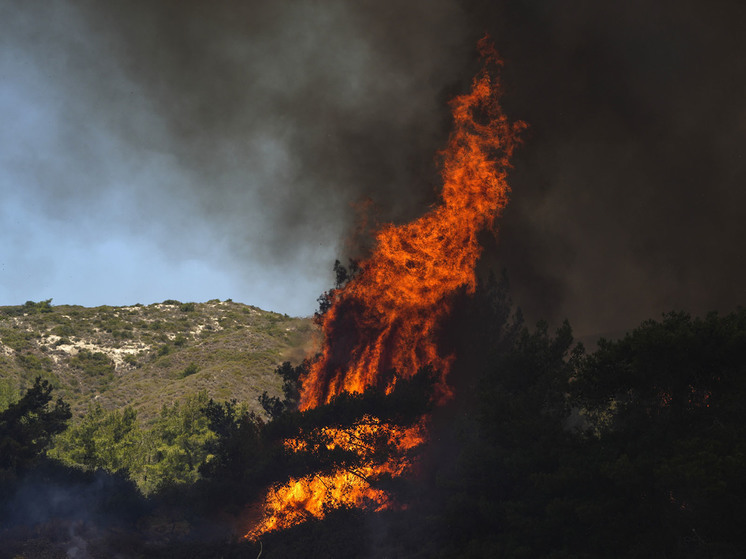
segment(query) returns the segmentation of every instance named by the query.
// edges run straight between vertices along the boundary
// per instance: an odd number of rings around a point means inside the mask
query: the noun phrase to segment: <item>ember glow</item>
[[[301,411],[323,405],[344,392],[360,392],[373,385],[392,390],[397,377],[385,374],[395,369],[400,378],[409,378],[427,364],[439,372],[435,394],[440,401],[452,394],[445,380],[455,356],[442,354],[437,343],[439,326],[449,311],[452,294],[463,288],[472,293],[476,285],[475,266],[481,250],[476,236],[482,231],[494,228],[496,219],[507,203],[509,187],[506,181],[510,157],[525,123],[508,121],[498,102],[500,88],[495,72],[501,64],[490,42],[485,38],[478,44],[484,63],[469,92],[451,101],[454,122],[447,148],[439,154],[443,184],[440,204],[414,222],[398,226],[386,225],[377,232],[373,254],[360,264],[360,273],[342,288],[330,292],[331,308],[322,316],[323,351],[302,380]],[[267,531],[288,527],[311,517],[322,517],[325,507],[336,504],[374,507],[377,511],[395,505],[387,494],[368,483],[383,474],[402,475],[412,467],[406,451],[426,440],[426,419],[405,432],[369,417],[351,429],[328,432],[329,444],[363,453],[371,451],[365,444],[356,444],[366,429],[387,430],[401,452],[388,462],[356,471],[341,470],[331,475],[311,475],[270,490],[265,501],[265,519],[247,535],[254,538]],[[298,441],[287,441],[290,446],[303,444]]]

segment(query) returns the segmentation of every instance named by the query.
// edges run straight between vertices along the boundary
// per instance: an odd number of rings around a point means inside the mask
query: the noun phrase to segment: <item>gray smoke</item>
[[[433,154],[443,143],[448,131],[447,88],[460,79],[473,46],[461,8],[449,0],[393,1],[115,1],[69,0],[49,3],[5,2],[0,9],[0,39],[5,59],[1,67],[11,74],[5,103],[29,107],[7,132],[18,149],[2,156],[23,178],[24,191],[13,195],[41,207],[49,220],[82,220],[85,224],[79,243],[115,230],[159,244],[165,257],[179,261],[221,252],[227,255],[219,265],[247,270],[266,269],[281,282],[288,276],[322,279],[324,287],[330,283],[333,259],[351,250],[343,244],[353,227],[355,212],[349,205],[372,199],[382,221],[411,219],[433,200],[437,184]],[[19,99],[20,91],[34,91],[37,98]],[[307,309],[312,310],[316,295],[308,294]]]
[[[465,90],[476,67],[474,43],[487,30],[505,59],[506,113],[532,125],[515,159],[512,200],[504,215],[499,241],[485,252],[485,264],[508,269],[516,300],[531,318],[569,319],[580,335],[624,329],[666,310],[681,308],[698,313],[742,303],[746,269],[741,244],[746,237],[746,163],[742,154],[746,139],[746,11],[739,2],[689,0],[674,3],[523,0],[309,1],[112,1],[73,0],[39,3],[8,0],[0,5],[0,68],[7,77],[0,86],[0,106],[8,116],[1,132],[3,167],[23,185],[22,191],[4,193],[3,221],[24,220],[22,208],[35,207],[52,227],[63,222],[81,222],[74,236],[60,241],[73,252],[110,233],[159,245],[163,260],[181,263],[205,259],[232,275],[276,285],[286,286],[286,312],[311,312],[316,294],[331,284],[330,262],[357,250],[346,245],[357,215],[350,205],[372,199],[379,220],[400,222],[421,215],[436,198],[435,151],[444,145],[449,127],[448,97]],[[22,255],[34,232],[4,238]],[[42,276],[46,264],[34,260],[25,264]]]
[[[568,318],[578,334],[616,333],[671,309],[700,313],[716,310],[726,312],[745,302],[746,266],[743,243],[746,238],[746,39],[746,5],[737,2],[689,0],[681,2],[605,2],[577,0],[562,2],[539,1],[467,2],[475,20],[487,21],[506,62],[504,78],[507,89],[506,112],[531,123],[525,145],[517,152],[511,181],[513,193],[492,258],[507,267],[515,295],[531,317]]]

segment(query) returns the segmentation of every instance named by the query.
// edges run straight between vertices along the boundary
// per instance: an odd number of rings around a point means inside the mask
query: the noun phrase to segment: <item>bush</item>
[[[53,437],[64,430],[71,415],[69,405],[58,398],[52,406],[52,387],[49,382],[37,377],[32,388],[28,390],[21,399],[11,405],[0,414],[0,478],[3,470],[17,471],[26,468],[40,456],[50,445]]]
[[[183,378],[187,377],[197,373],[201,369],[199,369],[198,365],[193,362],[191,362],[182,372],[180,376]]]
[[[22,308],[23,312],[30,314],[34,314],[38,312],[48,313],[53,311],[51,304],[52,298],[46,300],[38,302],[30,301],[26,301]]]
[[[52,329],[52,334],[59,336],[62,338],[64,338],[75,335],[75,331],[71,324],[61,324]]]
[[[132,354],[125,354],[124,358],[123,359],[125,363],[134,367],[140,367],[140,363],[138,362],[136,357]]]
[[[13,403],[17,401],[19,397],[17,389],[11,381],[6,379],[0,379],[0,411],[4,411],[6,409]]]

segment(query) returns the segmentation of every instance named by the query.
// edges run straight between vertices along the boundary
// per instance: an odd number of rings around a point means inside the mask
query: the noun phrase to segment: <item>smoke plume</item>
[[[530,318],[569,319],[580,335],[619,331],[668,309],[683,308],[698,313],[742,304],[746,267],[739,242],[746,237],[746,163],[742,154],[746,131],[746,35],[742,29],[746,8],[734,2],[655,2],[421,0],[411,1],[123,1],[63,0],[42,4],[14,0],[0,6],[0,64],[5,76],[0,91],[4,207],[0,230],[9,247],[1,263],[5,282],[43,288],[42,277],[56,279],[54,265],[30,252],[42,221],[58,238],[50,252],[84,264],[88,256],[118,250],[142,268],[177,265],[186,277],[196,274],[193,262],[206,262],[237,284],[254,284],[273,296],[253,303],[296,314],[312,313],[316,295],[331,285],[331,262],[358,253],[364,242],[348,245],[357,214],[350,206],[370,200],[374,219],[402,223],[423,214],[436,199],[435,152],[445,146],[450,125],[447,99],[466,90],[477,63],[475,41],[489,31],[504,61],[505,107],[508,116],[531,125],[510,177],[513,192],[497,240],[485,255],[485,266],[508,269],[515,298]],[[151,263],[136,250],[139,242],[159,247]],[[132,285],[145,280],[124,267],[116,272]],[[178,296],[175,285],[165,285],[163,298]]]

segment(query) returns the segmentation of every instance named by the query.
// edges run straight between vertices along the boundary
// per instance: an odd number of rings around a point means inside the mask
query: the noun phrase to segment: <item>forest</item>
[[[284,397],[261,396],[263,415],[234,400],[215,401],[203,393],[165,406],[147,429],[136,422],[136,410],[110,411],[92,404],[81,423],[69,428],[70,408],[43,378],[0,411],[0,557],[130,557],[399,557],[403,558],[502,557],[646,557],[739,558],[746,543],[742,523],[746,513],[746,309],[697,317],[678,311],[645,321],[618,340],[601,339],[588,351],[574,339],[569,322],[552,330],[544,321],[529,327],[511,303],[506,281],[486,281],[474,295],[461,294],[442,332],[443,343],[458,357],[448,378],[455,396],[438,406],[432,397],[435,374],[427,368],[397,383],[389,394],[375,386],[360,394],[345,394],[316,409],[297,411],[298,390],[305,364],[279,367]],[[368,481],[394,495],[400,506],[382,510],[330,502],[323,518],[314,517],[285,530],[271,531],[251,540],[243,537],[262,514],[259,505],[267,487],[310,473],[359,469],[360,454],[331,449],[321,427],[345,427],[371,416],[405,428],[425,415],[430,425],[428,440],[413,451],[414,470],[406,477],[379,476]],[[385,460],[392,451],[392,442],[372,435],[366,441],[366,460]],[[290,437],[304,441],[301,451],[291,451],[282,443]]]

